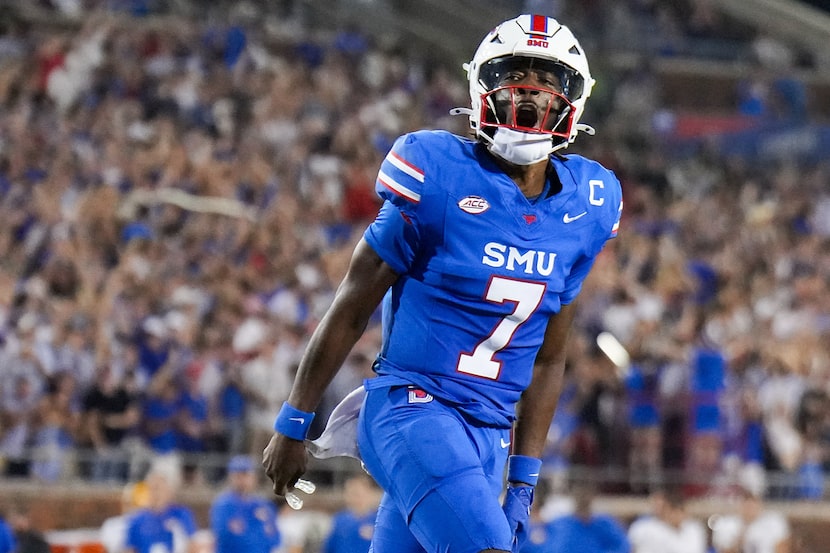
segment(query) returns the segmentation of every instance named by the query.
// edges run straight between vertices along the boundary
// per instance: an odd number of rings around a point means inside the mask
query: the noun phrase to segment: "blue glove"
[[[503,509],[510,527],[511,531],[514,536],[512,552],[517,553],[528,538],[529,534],[530,511],[533,499],[534,489],[532,486],[507,486],[506,493],[503,504]]]

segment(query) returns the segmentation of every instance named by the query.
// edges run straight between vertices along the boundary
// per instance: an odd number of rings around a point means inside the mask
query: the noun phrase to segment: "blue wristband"
[[[274,425],[274,430],[294,440],[303,441],[306,437],[309,431],[311,423],[316,413],[310,413],[298,410],[286,402],[284,402],[276,419]]]
[[[507,470],[507,478],[508,482],[519,482],[534,486],[537,484],[542,464],[541,459],[520,455],[511,455],[508,457]]]

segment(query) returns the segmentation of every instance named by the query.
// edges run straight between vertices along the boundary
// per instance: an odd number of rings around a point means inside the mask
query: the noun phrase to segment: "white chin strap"
[[[501,127],[496,129],[493,139],[488,148],[491,153],[515,165],[530,165],[545,160],[556,149],[553,145],[551,136],[518,131]]]

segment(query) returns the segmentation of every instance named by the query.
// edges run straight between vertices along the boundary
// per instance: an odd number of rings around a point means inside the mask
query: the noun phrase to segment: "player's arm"
[[[514,429],[512,454],[539,459],[543,452],[547,436],[559,398],[564,373],[567,341],[575,312],[575,303],[562,306],[560,311],[549,320],[544,340],[536,358],[531,383],[523,393],[517,407]]]
[[[302,418],[304,413],[313,413],[321,399],[324,391],[365,329],[371,316],[391,285],[397,280],[398,276],[387,263],[383,261],[365,240],[361,240],[355,249],[346,275],[337,290],[333,303],[313,333],[302,359],[287,404],[300,414],[292,418]],[[305,447],[301,439],[293,438],[276,431],[264,453],[263,465],[277,495],[284,495],[305,471],[307,462]]]
[[[337,290],[333,303],[314,332],[299,366],[298,372],[288,400],[291,405],[301,410],[310,411],[317,406],[325,389],[367,326],[369,320],[389,288],[399,277],[365,241],[361,240],[355,248],[347,273]]]
[[[536,357],[531,382],[522,395],[517,407],[513,433],[513,449],[508,459],[507,472],[508,488],[506,492],[503,507],[509,525],[514,536],[514,551],[529,538],[529,517],[533,496],[533,491],[539,477],[541,466],[541,456],[560,394],[565,364],[566,345],[574,315],[574,308],[572,303],[564,307],[548,321],[544,341]]]

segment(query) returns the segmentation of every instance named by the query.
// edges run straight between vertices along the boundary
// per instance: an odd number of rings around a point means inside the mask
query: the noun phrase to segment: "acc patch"
[[[475,215],[480,214],[486,211],[490,208],[489,202],[484,198],[477,196],[468,196],[460,200],[457,204],[464,212]]]

